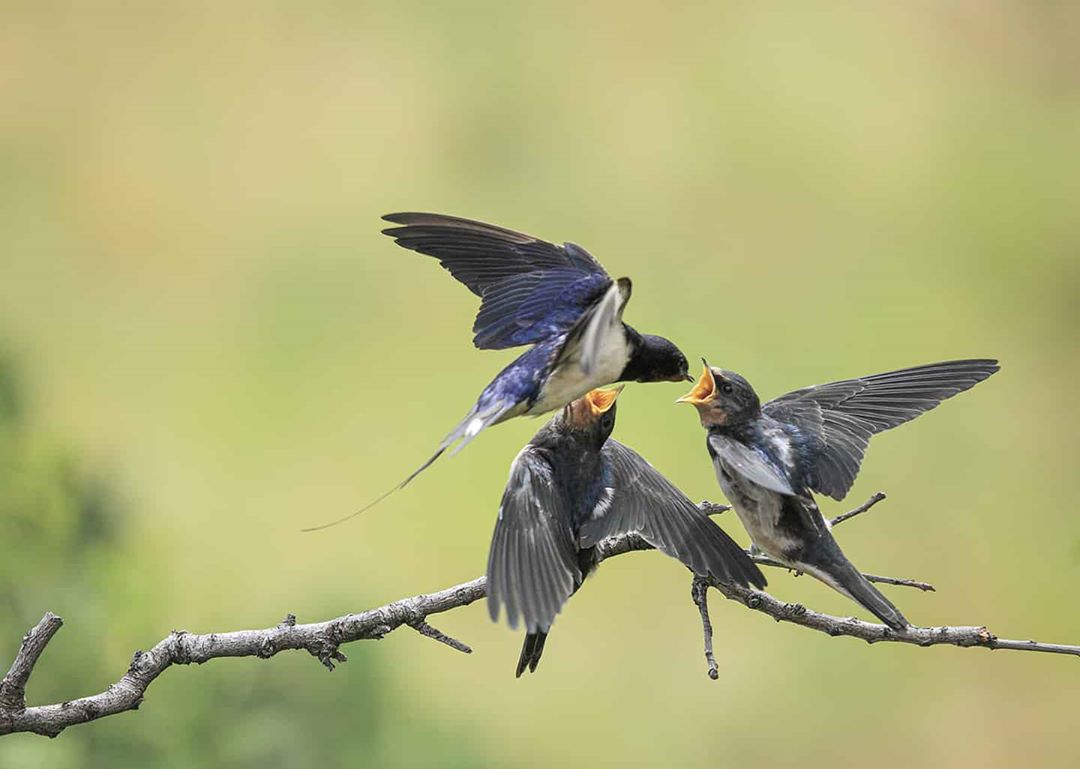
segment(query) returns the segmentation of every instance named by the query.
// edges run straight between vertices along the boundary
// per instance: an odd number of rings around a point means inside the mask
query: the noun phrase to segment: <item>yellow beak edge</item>
[[[696,406],[708,402],[715,392],[715,381],[710,367],[705,363],[703,372],[691,390],[686,394],[675,401],[675,403],[689,403]]]
[[[624,388],[624,384],[617,387],[609,389],[595,389],[589,392],[584,396],[593,414],[598,415],[607,412],[613,405]]]

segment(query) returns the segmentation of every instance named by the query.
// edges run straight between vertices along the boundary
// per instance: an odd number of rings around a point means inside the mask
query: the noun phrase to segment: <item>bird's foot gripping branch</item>
[[[267,659],[287,650],[305,650],[329,669],[347,660],[339,647],[353,641],[381,638],[405,625],[458,651],[469,653],[471,648],[433,628],[427,621],[430,616],[474,603],[486,596],[486,580],[482,577],[441,591],[407,598],[376,608],[322,622],[302,624],[291,614],[274,627],[200,635],[175,630],[148,651],[137,651],[124,675],[102,692],[60,703],[26,706],[26,686],[46,647],[63,624],[61,618],[49,612],[24,637],[9,671],[0,682],[0,736],[25,731],[55,738],[68,727],[139,708],[151,683],[170,667],[229,657],[254,657]],[[706,597],[709,586],[719,590],[724,596],[756,612],[833,636],[848,636],[870,642],[897,642],[922,646],[945,645],[1080,655],[1080,646],[998,638],[984,626],[909,627],[901,631],[882,625],[815,612],[801,605],[783,602],[763,591],[694,578],[691,595],[699,610],[704,631],[705,653],[710,678],[718,678]],[[641,536],[629,535],[606,539],[598,545],[600,560],[635,551],[653,549]],[[919,581],[865,575],[869,580],[927,591],[935,588]],[[876,494],[868,503],[833,520],[834,525],[854,517],[885,498]],[[727,511],[727,506],[702,503],[702,510],[711,515]],[[752,556],[759,565],[784,567],[762,555]]]

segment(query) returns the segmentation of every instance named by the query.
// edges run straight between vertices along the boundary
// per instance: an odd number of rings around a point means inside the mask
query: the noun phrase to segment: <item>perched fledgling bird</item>
[[[476,221],[430,213],[394,213],[382,218],[398,225],[384,230],[400,246],[438,259],[441,265],[482,300],[473,328],[476,348],[501,349],[526,345],[535,345],[503,369],[481,394],[469,413],[442,441],[433,457],[406,481],[411,480],[457,440],[462,447],[485,428],[520,415],[537,415],[555,410],[595,388],[621,381],[693,381],[685,356],[673,343],[663,337],[641,334],[621,321],[631,293],[630,278],[612,279],[592,255],[572,242],[557,245],[520,233]]]
[[[911,420],[945,400],[977,384],[1000,369],[996,360],[979,359],[943,362],[800,389],[763,404],[749,383],[740,375],[708,365],[691,391],[676,402],[693,403],[708,434],[707,445],[720,485],[758,549],[782,563],[813,576],[862,605],[891,628],[902,629],[909,624],[896,607],[862,576],[840,549],[812,495],[813,490],[840,500],[847,494],[857,474],[871,436]]]
[[[512,629],[522,620],[527,632],[515,675],[537,668],[554,617],[597,564],[596,544],[611,536],[635,532],[660,551],[679,560],[696,574],[730,584],[765,586],[765,578],[743,549],[635,451],[609,438],[615,423],[615,402],[620,390],[594,390],[567,405],[534,436],[515,458],[501,502],[487,566],[488,610],[496,621],[503,606]]]

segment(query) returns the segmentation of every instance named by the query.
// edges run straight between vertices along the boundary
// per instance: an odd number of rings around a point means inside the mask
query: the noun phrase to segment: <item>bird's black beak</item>
[[[694,382],[696,380],[694,376],[688,373],[684,375],[683,380],[684,381]]]

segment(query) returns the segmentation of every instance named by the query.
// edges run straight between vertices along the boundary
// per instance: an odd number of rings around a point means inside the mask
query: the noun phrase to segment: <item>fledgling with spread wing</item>
[[[765,586],[766,579],[748,556],[727,534],[635,451],[609,438],[615,423],[615,402],[620,390],[594,390],[566,406],[531,439],[514,460],[501,503],[489,555],[487,574],[488,607],[494,621],[503,607],[512,629],[522,622],[527,632],[515,674],[535,670],[556,614],[597,565],[596,545],[606,537],[635,532],[667,556],[678,559],[696,574],[729,584]]]
[[[909,624],[899,610],[865,579],[841,551],[813,497],[814,491],[842,500],[854,482],[871,436],[913,419],[994,374],[999,368],[996,360],[978,359],[943,362],[804,388],[762,404],[750,384],[738,374],[706,365],[703,373],[692,390],[676,402],[693,403],[708,434],[707,445],[721,487],[757,547],[772,558],[815,577],[863,606],[891,628],[902,629]]]

